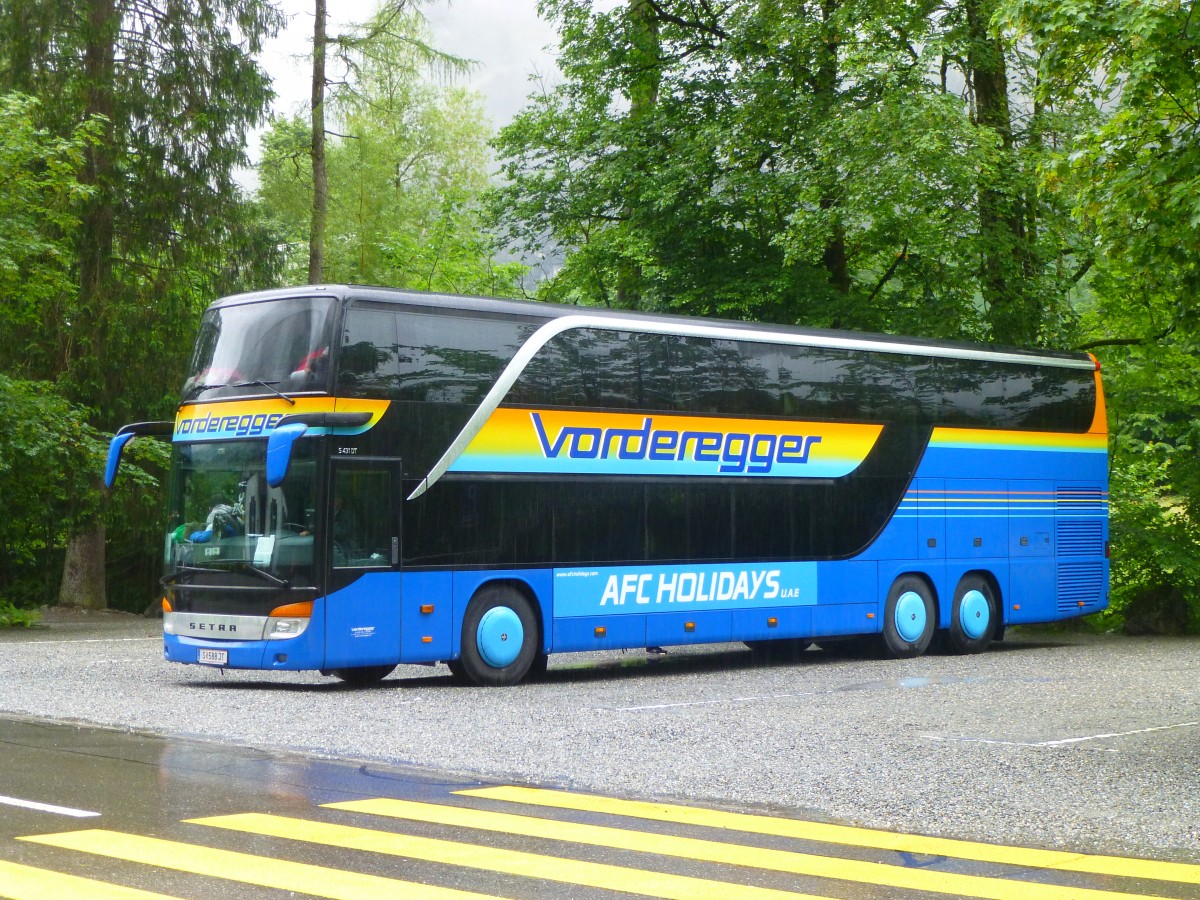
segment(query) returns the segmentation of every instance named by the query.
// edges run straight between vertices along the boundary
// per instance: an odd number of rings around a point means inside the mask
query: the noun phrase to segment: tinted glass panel
[[[1085,431],[1092,421],[1095,399],[1094,379],[1088,370],[1013,364],[987,360],[945,359],[896,354],[583,329],[567,331],[551,340],[522,375],[505,401],[514,405],[549,405],[745,416],[793,417],[804,419],[890,422],[898,424]]]
[[[337,389],[339,394],[358,396],[390,396],[398,389],[400,372],[397,330],[398,318],[393,311],[365,308],[352,308],[347,314],[343,334],[343,341],[338,368]]]
[[[166,566],[169,575],[182,568],[240,575],[251,565],[298,586],[313,583],[313,541],[310,528],[317,507],[317,468],[312,441],[297,442],[286,478],[280,486],[271,488],[265,479],[265,441],[175,443]],[[248,578],[248,583],[263,586],[265,580]]]
[[[328,358],[332,324],[338,306],[329,298],[290,298],[209,309],[204,315],[189,374],[182,391],[183,400],[202,400],[264,392],[264,384],[282,391],[323,390],[328,387]]]
[[[392,525],[390,475],[389,471],[355,467],[344,467],[337,470],[330,520],[332,532],[332,560],[335,567],[363,568],[368,567],[386,567],[391,565],[391,539],[396,532]]]
[[[398,324],[397,354],[399,385],[397,396],[402,399],[430,402],[479,403],[521,345],[540,323],[500,318],[482,318],[402,312]]]

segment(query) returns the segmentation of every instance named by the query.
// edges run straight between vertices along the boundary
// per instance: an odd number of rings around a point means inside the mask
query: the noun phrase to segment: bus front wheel
[[[502,686],[517,684],[528,674],[539,656],[538,621],[532,604],[521,592],[507,585],[493,585],[481,589],[469,602],[463,622],[461,648],[461,666],[467,678],[477,685]]]
[[[937,625],[937,611],[931,588],[922,578],[912,575],[903,575],[896,579],[888,593],[885,605],[883,628],[883,640],[889,655],[899,658],[915,657],[925,653],[931,642]]]
[[[979,653],[987,649],[993,639],[997,625],[997,600],[991,584],[987,579],[978,575],[966,575],[960,581],[955,591],[948,637],[949,648],[954,652],[965,654]]]

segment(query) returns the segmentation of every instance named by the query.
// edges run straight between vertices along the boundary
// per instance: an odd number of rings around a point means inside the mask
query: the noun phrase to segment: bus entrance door
[[[320,540],[326,554],[328,590],[325,607],[326,639],[326,669],[387,665],[399,661],[401,561],[400,506],[401,465],[398,459],[337,457],[331,466],[328,499],[324,513],[324,537]]]

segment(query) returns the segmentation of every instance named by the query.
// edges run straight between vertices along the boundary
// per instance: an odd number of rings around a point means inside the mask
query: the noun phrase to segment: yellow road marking
[[[758,815],[727,812],[661,803],[633,801],[542,789],[501,786],[492,788],[458,791],[458,795],[531,805],[621,816],[675,824],[692,825],[749,833],[934,856],[943,856],[990,863],[1082,873],[1194,884],[1200,884],[1200,865],[997,845],[977,842],[914,835]]]
[[[946,872],[690,838],[508,814],[390,799],[328,803],[326,808],[460,827],[630,851],[852,882],[995,900],[1034,900],[1076,900],[1146,896]]]
[[[81,877],[4,861],[0,861],[0,896],[9,900],[60,900],[67,897],[77,900],[175,900],[167,895],[96,881]]]
[[[100,829],[18,838],[27,841],[180,871],[336,900],[377,900],[381,897],[403,897],[407,900],[500,900],[492,896],[283,860]]]
[[[828,900],[808,895],[685,876],[484,846],[263,814],[244,814],[187,820],[192,823],[275,837],[452,865],[671,900]]]

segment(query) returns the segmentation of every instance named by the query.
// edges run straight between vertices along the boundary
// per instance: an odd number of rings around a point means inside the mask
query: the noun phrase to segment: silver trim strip
[[[479,432],[533,358],[551,339],[569,330],[588,328],[604,330],[710,338],[750,342],[915,355],[944,358],[955,358],[1079,369],[1093,369],[1092,361],[1038,356],[1034,354],[928,346],[904,342],[785,333],[708,324],[685,324],[648,319],[582,315],[563,316],[549,321],[530,336],[514,356],[466,424],[438,461],[407,499],[412,500],[420,496],[438,481]]]
[[[167,634],[197,638],[233,641],[259,641],[264,639],[270,622],[267,616],[243,616],[176,612],[164,613],[164,630]]]

